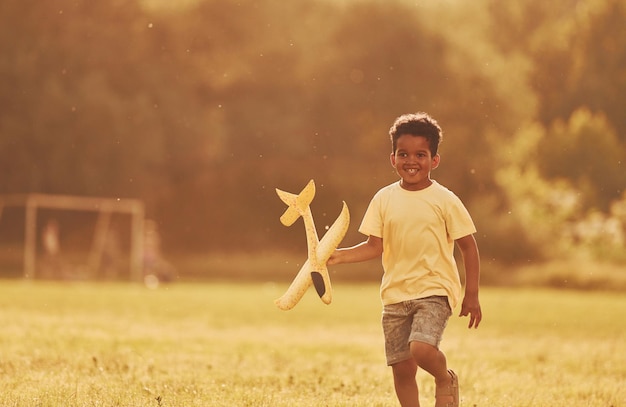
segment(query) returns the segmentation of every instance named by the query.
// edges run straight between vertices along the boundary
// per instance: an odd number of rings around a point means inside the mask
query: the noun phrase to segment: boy
[[[349,248],[337,249],[328,261],[328,265],[365,261],[382,255],[383,273],[380,292],[383,305],[382,323],[384,332],[387,363],[392,369],[396,394],[403,407],[419,407],[419,400],[416,373],[419,366],[434,377],[436,386],[436,407],[459,407],[458,379],[455,373],[447,368],[446,357],[438,348],[448,319],[458,302],[461,292],[461,285],[453,253],[455,242],[462,253],[466,275],[466,288],[459,316],[470,316],[469,328],[477,328],[482,318],[478,295],[480,262],[477,245],[473,235],[476,231],[469,213],[456,195],[430,178],[431,170],[437,168],[440,162],[438,147],[442,137],[441,127],[426,112],[399,116],[389,131],[392,144],[391,163],[401,180],[379,190],[372,199],[358,231],[369,237],[364,242]]]

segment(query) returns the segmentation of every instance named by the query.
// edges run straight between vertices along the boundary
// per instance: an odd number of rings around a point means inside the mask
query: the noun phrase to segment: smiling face
[[[406,190],[415,191],[426,188],[432,184],[430,177],[430,171],[439,165],[440,157],[438,154],[432,156],[427,138],[422,136],[416,136],[409,134],[403,134],[397,140],[396,151],[390,155],[391,163],[397,173],[401,178],[401,187]]]

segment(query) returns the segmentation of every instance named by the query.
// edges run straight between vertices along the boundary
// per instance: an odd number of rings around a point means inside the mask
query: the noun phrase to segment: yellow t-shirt
[[[451,308],[455,309],[461,294],[461,285],[458,271],[454,257],[454,240],[475,233],[476,229],[467,210],[459,198],[448,189],[433,181],[432,185],[420,191],[408,191],[403,189],[399,182],[386,186],[377,192],[370,203],[359,229],[362,234],[383,238],[383,249],[382,262],[384,271],[380,291],[383,304],[392,304],[404,301],[436,295],[447,296]]]

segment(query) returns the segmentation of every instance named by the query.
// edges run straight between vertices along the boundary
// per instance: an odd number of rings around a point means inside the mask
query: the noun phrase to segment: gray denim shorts
[[[446,296],[433,296],[383,306],[382,324],[385,338],[385,348],[387,364],[391,365],[411,358],[409,344],[413,341],[423,342],[438,347],[442,339],[444,329],[452,312]]]

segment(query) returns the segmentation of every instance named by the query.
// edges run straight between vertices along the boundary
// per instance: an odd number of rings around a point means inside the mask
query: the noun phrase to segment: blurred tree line
[[[429,111],[443,126],[442,165],[432,176],[456,192],[474,213],[483,257],[511,263],[581,254],[622,261],[626,220],[626,24],[626,3],[622,0],[583,0],[504,2],[495,0],[459,1],[332,1],[282,2],[259,0],[252,2],[201,0],[183,6],[158,7],[147,0],[100,1],[82,0],[3,0],[0,4],[0,193],[32,192],[139,198],[145,201],[149,217],[158,220],[166,247],[187,251],[300,249],[305,244],[301,227],[284,228],[277,219],[284,209],[273,188],[297,192],[313,177],[319,188],[312,209],[320,232],[335,219],[345,199],[354,219],[345,245],[362,239],[355,230],[374,191],[396,179],[389,162],[388,128],[399,113]]]

